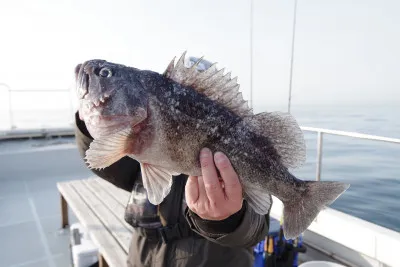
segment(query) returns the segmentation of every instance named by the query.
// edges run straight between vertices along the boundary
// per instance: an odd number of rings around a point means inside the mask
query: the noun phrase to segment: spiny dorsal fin
[[[243,99],[242,94],[239,90],[239,84],[237,84],[237,77],[231,79],[231,73],[224,74],[224,69],[217,70],[216,63],[212,64],[207,70],[201,71],[197,68],[198,64],[202,61],[203,57],[191,66],[185,62],[185,58],[186,52],[184,52],[175,65],[175,57],[170,63],[163,75],[182,85],[191,87],[229,109],[236,114],[240,116],[254,115],[252,111],[249,107],[247,102]]]

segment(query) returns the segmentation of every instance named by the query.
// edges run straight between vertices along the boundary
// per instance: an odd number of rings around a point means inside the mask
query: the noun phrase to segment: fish
[[[219,151],[227,155],[234,169],[238,174],[243,193],[243,198],[257,214],[265,215],[270,212],[273,195],[283,202],[283,226],[285,239],[294,239],[306,230],[321,211],[332,203],[349,188],[350,184],[336,181],[310,181],[299,179],[289,169],[300,167],[306,160],[306,147],[303,133],[295,118],[289,113],[278,111],[269,111],[254,113],[240,91],[237,76],[232,78],[231,72],[225,73],[225,68],[217,69],[217,63],[203,64],[206,60],[202,57],[192,63],[186,59],[186,50],[178,59],[174,57],[163,73],[137,68],[100,59],[87,60],[75,67],[76,90],[79,103],[79,118],[84,121],[89,132],[93,139],[84,158],[89,169],[104,169],[127,155],[140,163],[143,184],[150,202],[157,206],[169,194],[174,176],[182,174],[197,176],[202,175],[199,155],[202,148],[207,147],[214,152]]]

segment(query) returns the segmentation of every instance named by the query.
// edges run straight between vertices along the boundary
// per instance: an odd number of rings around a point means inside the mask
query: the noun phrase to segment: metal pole
[[[253,0],[250,0],[250,102],[250,108],[253,108]]]
[[[12,105],[12,92],[11,88],[8,84],[4,83],[0,83],[0,86],[3,86],[7,88],[9,97],[8,101],[9,103],[9,111],[10,129],[14,129],[15,127],[13,123]]]
[[[297,10],[297,0],[295,0],[294,9],[293,27],[292,32],[292,42],[291,53],[290,72],[289,94],[288,105],[288,111],[290,114],[291,104],[292,84],[293,68],[294,51],[295,39],[296,22]]]
[[[322,132],[318,132],[317,145],[317,154],[316,171],[316,181],[320,181],[321,179],[321,175],[322,157],[322,150],[323,138],[323,134]]]
[[[10,127],[11,129],[15,129],[17,127],[14,124],[13,116],[12,105],[12,91],[10,87],[9,89],[9,109],[10,123]]]
[[[73,96],[71,90],[68,90],[69,98],[69,104],[70,112],[71,120],[74,121],[74,117],[75,113],[74,114],[73,100]]]

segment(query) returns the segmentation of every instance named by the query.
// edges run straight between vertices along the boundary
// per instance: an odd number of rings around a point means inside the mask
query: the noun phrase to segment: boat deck
[[[70,266],[69,243],[69,231],[60,231],[60,198],[56,186],[56,182],[88,177],[89,172],[79,160],[78,153],[72,139],[64,139],[41,140],[26,140],[4,141],[0,143],[0,237],[0,267],[23,267],[65,267]],[[77,222],[76,217],[70,212],[71,222]]]
[[[69,230],[60,230],[61,220],[60,200],[56,185],[57,182],[78,179],[85,179],[94,174],[86,168],[77,151],[73,138],[56,138],[52,139],[25,139],[0,142],[0,258],[0,267],[65,267],[70,266],[69,239]],[[301,261],[310,260],[324,260],[335,261],[327,256],[308,247],[307,253],[301,256]],[[70,223],[77,222],[76,217],[70,211]]]

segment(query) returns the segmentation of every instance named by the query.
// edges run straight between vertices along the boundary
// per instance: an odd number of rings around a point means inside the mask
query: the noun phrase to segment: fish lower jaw
[[[92,116],[101,116],[103,110],[105,106],[105,104],[103,103],[97,103],[97,105],[91,101],[89,100],[81,100],[79,104],[79,109],[82,114],[83,114],[85,115],[83,116],[88,118]]]
[[[106,105],[108,99],[110,98],[112,91],[108,91],[97,95],[92,95],[89,93],[84,96],[81,100],[82,101],[83,101],[87,108],[92,111],[93,109],[101,107]]]
[[[96,108],[100,108],[100,107],[104,106],[105,102],[105,100],[101,101],[100,99],[95,99],[93,100],[94,99],[86,101],[86,103],[85,103],[88,109],[92,112],[96,112]]]
[[[85,123],[88,130],[92,137],[96,139],[103,137],[109,136],[118,132],[130,126],[129,122],[113,122],[102,119],[101,116],[93,116],[95,117],[90,117]]]
[[[102,120],[100,115],[92,115],[88,117],[87,117],[85,121],[87,126],[90,125],[94,126],[98,126],[102,124]]]

